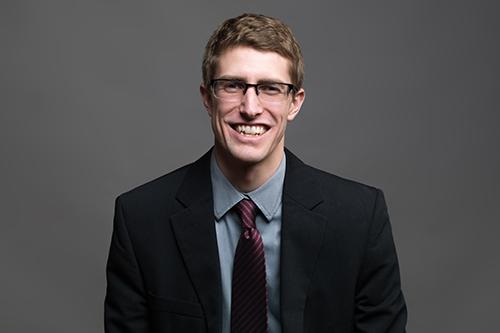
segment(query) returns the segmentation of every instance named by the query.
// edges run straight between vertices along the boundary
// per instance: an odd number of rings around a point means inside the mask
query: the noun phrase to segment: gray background
[[[172,3],[168,1],[0,1],[0,179],[0,265],[0,332],[102,332],[105,262],[110,239],[114,198],[120,193],[197,158],[211,146],[212,138],[208,120],[198,95],[201,56],[207,38],[223,19],[248,11],[277,16],[289,24],[301,42],[306,63],[306,101],[298,118],[288,127],[288,147],[311,165],[385,189],[401,264],[403,288],[409,305],[409,332],[487,332],[499,327],[498,305],[500,273],[497,239],[499,235],[500,163],[499,152],[500,32],[499,6],[497,1],[358,1],[307,3],[299,1],[210,1]]]

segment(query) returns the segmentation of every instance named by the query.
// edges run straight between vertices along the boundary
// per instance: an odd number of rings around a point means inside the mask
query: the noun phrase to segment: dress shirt
[[[215,225],[220,264],[222,289],[222,333],[230,333],[230,327],[232,276],[234,256],[238,241],[242,230],[238,214],[230,209],[244,198],[250,198],[259,209],[256,218],[256,226],[261,235],[264,246],[268,295],[268,324],[270,333],[281,333],[280,310],[280,274],[279,270],[280,264],[280,239],[282,216],[282,194],[286,163],[286,159],[284,153],[280,164],[274,175],[258,188],[253,191],[245,193],[239,192],[224,175],[217,164],[214,153],[212,151],[211,164],[211,175],[214,204]]]

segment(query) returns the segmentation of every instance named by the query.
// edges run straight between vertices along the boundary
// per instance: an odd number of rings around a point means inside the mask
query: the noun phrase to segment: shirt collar
[[[274,216],[281,205],[283,185],[285,175],[286,163],[286,158],[284,153],[279,166],[274,174],[262,185],[258,188],[250,192],[244,193],[237,190],[229,181],[221,171],[215,159],[215,153],[212,152],[210,169],[211,173],[212,186],[214,202],[214,214],[217,222],[236,204],[244,198],[250,198],[256,205],[265,217],[267,221],[271,221],[272,217]]]

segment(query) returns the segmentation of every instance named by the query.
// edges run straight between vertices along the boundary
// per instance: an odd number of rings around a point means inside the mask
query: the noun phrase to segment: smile
[[[263,134],[268,130],[267,127],[260,125],[235,125],[233,126],[232,126],[238,133],[249,136],[259,136]]]

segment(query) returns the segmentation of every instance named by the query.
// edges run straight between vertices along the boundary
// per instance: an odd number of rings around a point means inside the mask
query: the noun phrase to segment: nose
[[[240,113],[250,119],[254,118],[262,113],[263,109],[258,96],[256,89],[251,89],[255,87],[249,87],[246,92],[243,96],[240,107]]]

